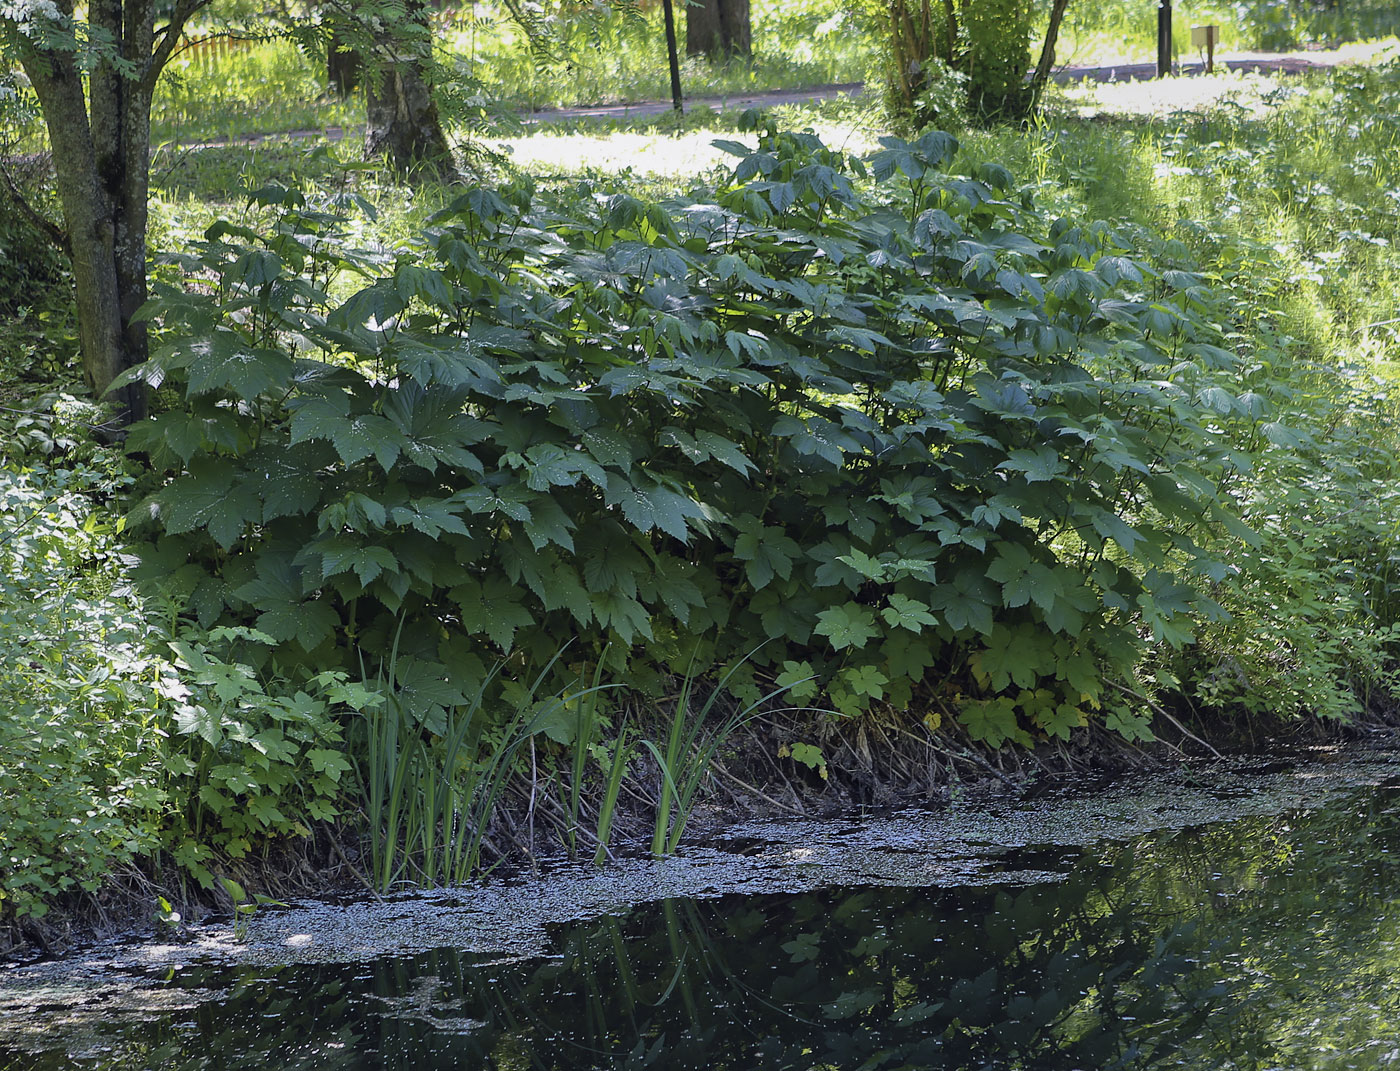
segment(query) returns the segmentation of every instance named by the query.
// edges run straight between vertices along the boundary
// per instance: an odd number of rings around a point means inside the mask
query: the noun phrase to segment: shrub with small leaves
[[[0,443],[0,711],[0,918],[44,915],[61,896],[95,891],[115,869],[164,852],[207,887],[213,887],[212,860],[242,854],[274,837],[306,835],[310,823],[335,816],[348,761],[342,752],[338,717],[354,690],[332,672],[305,679],[299,689],[260,677],[233,659],[235,642],[256,648],[261,637],[251,630],[189,631],[172,645],[160,604],[143,599],[132,584],[121,519],[109,504],[128,482],[123,458],[86,440],[81,425],[98,419],[97,408],[69,398],[38,400]]]
[[[54,896],[95,888],[108,871],[157,846],[156,821],[166,799],[156,718],[163,664],[153,644],[153,629],[133,603],[129,584],[123,582],[116,520],[93,508],[88,493],[112,478],[97,466],[72,462],[68,470],[6,463],[0,470],[0,910],[0,916],[42,916]]]

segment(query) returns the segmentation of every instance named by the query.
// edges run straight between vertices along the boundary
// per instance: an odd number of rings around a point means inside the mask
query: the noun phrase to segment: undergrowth
[[[607,859],[622,794],[653,807],[656,850],[673,850],[692,806],[734,718],[767,695],[838,731],[871,723],[995,747],[1080,739],[1088,731],[1146,738],[1153,704],[1220,723],[1239,713],[1346,720],[1395,690],[1397,536],[1394,361],[1400,72],[1382,68],[1287,84],[1251,103],[1145,121],[1052,114],[1028,132],[938,134],[851,153],[770,124],[728,138],[731,167],[643,197],[615,175],[569,173],[546,187],[519,176],[468,190],[403,192],[332,157],[280,150],[170,173],[154,317],[159,348],[140,374],[156,388],[158,417],[132,431],[128,460],[86,442],[81,402],[25,399],[4,442],[0,689],[15,714],[0,725],[0,915],[34,916],[132,862],[215,889],[269,846],[336,823],[350,849],[361,836],[372,885],[461,879],[495,859],[492,810],[527,766],[531,813],[571,852]],[[818,790],[828,772],[821,732],[786,729],[775,762]],[[136,477],[142,503],[124,532],[116,497]],[[249,206],[213,223],[205,197]]]

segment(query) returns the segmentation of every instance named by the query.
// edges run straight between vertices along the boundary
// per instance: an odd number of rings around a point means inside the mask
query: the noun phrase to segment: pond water
[[[561,1069],[606,1068],[856,1069],[1379,1068],[1400,1064],[1400,767],[1393,758],[1187,772],[1161,783],[1101,788],[1090,794],[972,805],[948,815],[907,813],[842,824],[751,824],[687,860],[623,865],[607,878],[570,870],[536,880],[374,904],[305,905],[260,916],[240,942],[223,930],[187,946],[123,945],[67,961],[0,972],[0,1068],[419,1068]]]

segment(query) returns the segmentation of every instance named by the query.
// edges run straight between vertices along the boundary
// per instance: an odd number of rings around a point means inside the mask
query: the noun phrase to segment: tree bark
[[[1055,48],[1060,27],[1067,8],[1068,0],[1053,0],[1040,56],[1031,80],[1031,107],[1038,105],[1055,63]]]
[[[359,54],[350,47],[343,34],[332,33],[327,46],[327,72],[330,89],[341,98],[348,98],[359,86],[362,78],[363,62]]]
[[[721,59],[736,56],[748,56],[752,54],[750,0],[703,0],[686,5],[686,52],[688,56],[704,55],[712,59]]]
[[[28,26],[0,19],[0,27],[17,47],[18,57],[38,97],[50,140],[72,265],[84,378],[97,397],[104,394],[118,375],[148,358],[147,326],[134,318],[146,299],[150,108],[156,82],[188,19],[208,0],[178,0],[166,26],[156,33],[157,0],[90,0],[87,18],[98,47],[86,90],[77,60],[82,50],[62,44],[73,32],[39,14]],[[113,395],[121,425],[145,418],[146,392],[142,384],[130,384]],[[72,0],[62,0],[58,10],[71,20]]]
[[[367,131],[365,151],[367,157],[385,156],[405,172],[427,173],[446,182],[457,177],[452,153],[443,130],[431,89],[431,33],[422,0],[411,0],[407,5],[407,23],[381,37],[376,53],[379,69],[372,71],[367,84]]]

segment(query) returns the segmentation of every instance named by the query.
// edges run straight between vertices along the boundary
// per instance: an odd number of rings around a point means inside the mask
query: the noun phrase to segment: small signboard
[[[1206,52],[1206,73],[1213,73],[1215,47],[1219,40],[1219,25],[1203,25],[1191,27],[1191,43],[1194,48],[1201,49]]]

